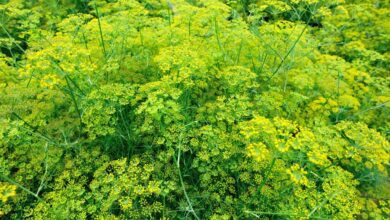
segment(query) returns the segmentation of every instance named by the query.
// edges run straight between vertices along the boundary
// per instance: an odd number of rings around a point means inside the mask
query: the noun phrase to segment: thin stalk
[[[338,72],[337,85],[337,101],[339,104],[340,99],[339,101],[340,93],[340,72]],[[339,118],[341,111],[340,107],[339,106],[338,112],[336,116],[336,123],[340,122],[339,121]]]
[[[309,213],[307,217],[308,219],[313,218],[312,215],[319,209],[323,206],[329,201],[333,199],[336,195],[340,194],[343,191],[338,191],[334,193],[333,193],[331,197],[329,198],[324,199],[320,204],[313,208],[313,210]]]
[[[34,73],[35,70],[33,70],[30,77],[29,78],[28,82],[27,83],[26,88],[28,88],[32,80]]]
[[[263,43],[264,43],[266,47],[276,54],[281,60],[283,59],[282,55],[275,49],[264,39],[261,36],[258,29],[255,27],[251,27],[250,29],[251,31],[255,36],[256,37]]]
[[[268,57],[268,53],[265,53],[262,63],[260,70],[258,74],[261,74],[263,71],[266,61]]]
[[[6,176],[2,174],[0,174],[0,178],[1,178],[6,181],[17,186],[27,193],[33,196],[40,201],[42,201],[42,199],[38,196],[39,195],[35,193],[25,187],[19,183]]]
[[[70,77],[68,73],[66,73],[60,65],[51,57],[50,56],[50,60],[64,77],[69,79],[68,80],[73,84],[75,88],[77,88],[82,95],[86,95],[85,93],[76,82],[77,81],[75,81]]]
[[[347,118],[348,119],[360,114],[373,110],[380,108],[384,106],[385,106],[390,103],[390,100],[388,100],[384,102],[377,105],[364,110],[358,112],[352,115]]]
[[[43,187],[48,171],[48,144],[46,144],[45,149],[45,171],[40,183],[40,184],[37,190],[36,195],[39,195],[40,191],[44,188]]]
[[[263,187],[268,179],[269,175],[270,174],[272,169],[275,164],[276,160],[276,158],[274,157],[271,162],[271,163],[267,168],[265,172],[265,175],[263,180],[260,184],[258,191],[258,193],[262,194],[261,193],[261,191]]]
[[[191,37],[191,22],[192,16],[189,17],[188,26],[188,36],[190,40]]]
[[[292,46],[282,59],[281,61],[274,72],[273,73],[268,79],[269,82],[276,74],[277,74],[287,58],[295,48],[297,44],[303,35],[308,26],[309,25],[305,25],[297,39],[295,40]]]
[[[264,215],[279,216],[291,216],[303,218],[307,218],[307,216],[305,216],[293,213],[275,212],[271,212],[253,211],[244,211],[244,212],[253,216],[257,218],[265,218],[260,216]],[[329,218],[313,217],[312,215],[311,219],[327,219]]]
[[[89,50],[88,43],[88,41],[85,35],[84,31],[82,31],[82,35],[85,48],[88,50]],[[92,59],[89,53],[88,56],[90,63],[92,63]]]
[[[76,98],[73,92],[73,90],[70,84],[70,82],[67,75],[66,77],[65,75],[65,78],[67,85],[68,86],[70,95],[73,101],[76,108],[77,113],[79,118],[80,126],[80,133],[82,130],[82,117],[81,112],[78,105]]]
[[[102,45],[103,53],[105,57],[106,58],[107,58],[107,54],[105,45],[103,35],[101,24],[98,8],[97,7],[95,3],[94,7],[95,5],[95,11],[97,16],[99,29],[101,41]]]
[[[173,4],[169,0],[167,1],[168,7],[168,12],[169,18],[168,16],[169,21],[169,25],[170,37],[170,44],[172,47],[173,43],[173,33],[172,28],[174,13],[174,9],[175,11]]]
[[[178,155],[176,160],[176,165],[178,169],[179,178],[182,189],[187,202],[189,208],[189,212],[192,213],[195,218],[195,219],[199,220],[200,219],[193,208],[192,203],[186,191],[184,183],[182,176],[180,164],[181,154],[181,150],[182,132],[179,137],[178,151]],[[192,124],[197,123],[197,120],[186,125],[184,126],[186,127]]]
[[[13,116],[20,120],[30,128],[30,130],[26,129],[27,130],[32,133],[37,135],[44,139],[50,143],[52,143],[56,145],[57,143],[54,141],[55,140],[38,131],[38,129],[27,122],[17,114],[13,112],[12,114],[11,112],[11,116]]]
[[[214,30],[216,37],[218,45],[218,46],[224,57],[224,61],[226,61],[226,55],[220,39],[219,34],[219,29],[216,17],[214,17]]]
[[[121,118],[126,131],[127,139],[126,139],[128,147],[128,158],[130,158],[133,153],[134,147],[131,145],[133,145],[133,141],[130,139],[132,139],[130,133],[131,129],[130,131],[130,126],[127,122],[127,121],[124,116],[122,111],[123,111],[122,107],[121,110],[119,112]]]
[[[0,25],[6,34],[10,39],[14,41],[13,43],[24,53],[26,52],[18,43],[17,44],[15,39],[14,39],[3,25],[3,24],[0,23]]]
[[[242,37],[238,50],[237,57],[235,63],[235,65],[237,65],[239,61],[243,45],[243,39]]]
[[[180,158],[181,152],[180,154],[180,149],[179,147],[178,154],[177,165],[179,177],[181,186],[186,199],[187,203],[189,207],[190,211],[197,220],[201,219],[197,216],[197,215],[193,208],[191,201],[188,196],[186,191],[184,183],[181,172],[180,165]]]
[[[297,39],[294,42],[292,46],[287,53],[283,58],[276,69],[273,73],[269,78],[268,81],[270,81],[279,71],[285,61],[290,54],[295,48],[297,44],[301,38],[308,27],[314,13],[314,11],[312,11],[310,16],[308,20]],[[318,1],[315,5],[315,9],[317,7],[318,3]]]
[[[285,76],[283,88],[283,92],[286,92],[287,88],[288,80],[288,73],[291,68],[291,66],[289,66],[285,74]]]

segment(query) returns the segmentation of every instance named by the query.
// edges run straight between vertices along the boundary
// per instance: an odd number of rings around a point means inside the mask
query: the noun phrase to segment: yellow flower
[[[119,202],[121,207],[124,211],[131,210],[133,206],[133,202],[130,198],[126,197],[124,197],[120,199]]]
[[[291,180],[295,183],[299,185],[303,185],[307,186],[309,182],[306,176],[304,176],[308,173],[302,168],[301,168],[299,164],[294,164],[294,165],[290,167],[287,171],[287,172],[290,176]]]
[[[3,203],[7,202],[10,197],[12,197],[16,196],[16,191],[17,187],[14,185],[7,183],[0,182],[0,199]]]
[[[315,164],[320,166],[324,166],[330,163],[330,162],[327,158],[327,154],[316,149],[313,149],[313,150],[307,153],[307,155],[309,159],[309,161]]]
[[[257,162],[263,161],[269,157],[270,153],[265,144],[261,142],[257,143],[253,143],[248,145],[247,148],[247,155],[254,158]]]
[[[349,107],[356,111],[357,110],[358,110],[360,106],[360,102],[354,97],[350,95],[343,95],[339,97],[339,103],[342,107],[343,106]]]

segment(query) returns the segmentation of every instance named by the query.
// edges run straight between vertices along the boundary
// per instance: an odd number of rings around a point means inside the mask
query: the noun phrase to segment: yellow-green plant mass
[[[390,143],[390,3],[384,0],[30,0],[0,0],[0,219],[390,219]]]

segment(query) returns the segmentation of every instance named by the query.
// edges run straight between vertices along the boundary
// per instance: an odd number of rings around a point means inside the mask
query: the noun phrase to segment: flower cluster
[[[258,218],[269,219],[386,219],[389,215],[390,119],[389,56],[388,49],[390,34],[386,21],[390,6],[386,1],[368,0],[236,0],[89,0],[33,1],[7,0],[0,4],[0,169],[0,219],[244,219]]]

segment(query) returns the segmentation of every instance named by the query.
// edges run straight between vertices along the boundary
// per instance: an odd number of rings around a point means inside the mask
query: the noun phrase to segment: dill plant
[[[358,1],[346,0],[271,0],[263,1],[173,0],[168,2],[160,0],[95,0],[29,1],[10,0],[1,2],[0,71],[0,217],[6,219],[242,219],[330,219],[385,219],[389,217],[389,127],[388,44],[390,34],[384,21],[389,10],[388,3],[371,0]]]

